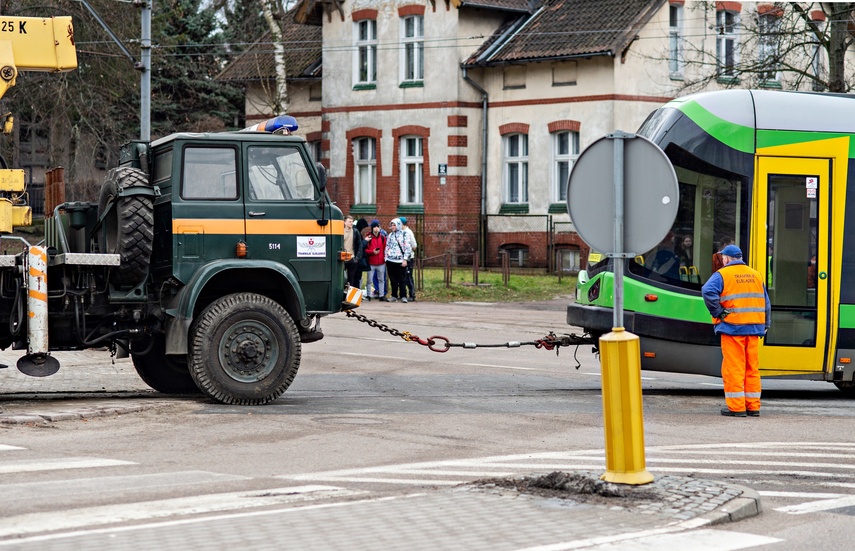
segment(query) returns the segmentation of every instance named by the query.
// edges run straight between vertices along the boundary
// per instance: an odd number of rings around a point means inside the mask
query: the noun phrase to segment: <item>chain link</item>
[[[408,342],[414,342],[427,347],[433,351],[443,353],[453,347],[470,349],[483,348],[517,348],[523,346],[533,346],[538,349],[553,350],[558,354],[560,347],[596,343],[592,337],[584,335],[580,336],[572,334],[557,335],[551,331],[543,338],[533,341],[522,342],[512,341],[500,344],[452,343],[447,337],[435,335],[425,339],[406,331],[400,331],[385,324],[380,323],[352,310],[345,310],[346,315],[380,330],[401,338]]]

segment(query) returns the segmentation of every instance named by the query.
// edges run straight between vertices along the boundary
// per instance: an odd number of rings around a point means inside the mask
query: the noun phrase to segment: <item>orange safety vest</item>
[[[730,312],[725,321],[730,324],[738,325],[765,324],[765,293],[762,281],[762,276],[756,271],[744,264],[733,264],[720,268],[719,273],[723,280],[723,290],[720,297],[721,306]],[[717,324],[722,321],[718,318],[713,318],[713,323]]]

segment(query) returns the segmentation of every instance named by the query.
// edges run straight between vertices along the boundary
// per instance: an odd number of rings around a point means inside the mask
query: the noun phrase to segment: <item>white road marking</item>
[[[490,364],[466,363],[462,364],[462,365],[478,367],[485,367],[507,369],[520,370],[527,371],[531,371],[538,370],[538,368],[530,368],[524,367],[510,366]]]
[[[108,476],[36,482],[4,484],[0,488],[4,501],[11,502],[18,500],[22,501],[41,495],[76,495],[127,492],[138,489],[147,489],[211,483],[220,483],[241,480],[247,480],[251,477],[223,474],[201,471],[181,471],[179,472],[144,474],[121,476]]]
[[[0,537],[19,536],[48,531],[79,529],[83,527],[142,520],[147,520],[181,515],[200,514],[275,505],[328,498],[338,498],[358,495],[366,493],[332,486],[308,485],[280,488],[194,496],[134,503],[87,507],[67,511],[24,514],[0,519]],[[20,543],[27,540],[15,539],[0,544]]]
[[[22,450],[26,449],[26,448],[9,445],[6,445],[0,444],[0,451],[5,451]]]
[[[368,483],[391,484],[414,485],[449,486],[455,486],[464,483],[460,480],[438,479],[429,479],[425,478],[413,479],[390,478],[355,476],[342,476],[326,475],[320,472],[320,476],[288,476],[286,475],[274,477],[278,478],[294,480],[306,480],[323,481],[341,483]],[[383,472],[378,474],[391,474]]]
[[[758,493],[763,497],[774,497],[797,498],[828,499],[846,496],[848,494],[830,493],[808,492],[776,491],[759,491]]]
[[[57,470],[118,466],[123,465],[132,465],[137,463],[129,461],[81,457],[77,458],[71,458],[30,460],[26,461],[4,462],[0,462],[0,474]]]
[[[751,534],[705,529],[686,532],[687,527],[679,526],[628,533],[611,536],[605,536],[525,548],[516,551],[563,551],[583,548],[587,549],[606,550],[614,549],[634,551],[659,551],[663,549],[691,549],[695,551],[730,551],[779,542],[784,540]]]
[[[777,508],[775,508],[775,511],[793,514],[801,514],[812,513],[847,507],[855,506],[855,496],[850,495],[832,499],[826,499]]]

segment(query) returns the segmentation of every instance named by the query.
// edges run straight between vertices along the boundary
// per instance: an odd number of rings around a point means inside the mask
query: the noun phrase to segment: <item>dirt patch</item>
[[[468,485],[483,488],[497,488],[514,490],[520,493],[534,495],[546,498],[565,499],[577,502],[628,507],[641,502],[661,501],[663,497],[655,488],[626,485],[619,485],[603,481],[593,474],[569,473],[557,471],[537,477],[479,479]]]

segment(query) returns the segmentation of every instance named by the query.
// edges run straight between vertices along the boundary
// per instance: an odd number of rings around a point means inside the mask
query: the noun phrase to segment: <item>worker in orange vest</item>
[[[722,415],[735,417],[760,416],[761,381],[759,371],[759,342],[769,329],[771,321],[771,305],[761,274],[743,263],[741,249],[732,244],[719,251],[725,263],[724,267],[714,273],[701,289],[705,304],[713,318],[714,332],[720,335],[723,358],[722,365],[722,376],[727,407],[721,410]]]

